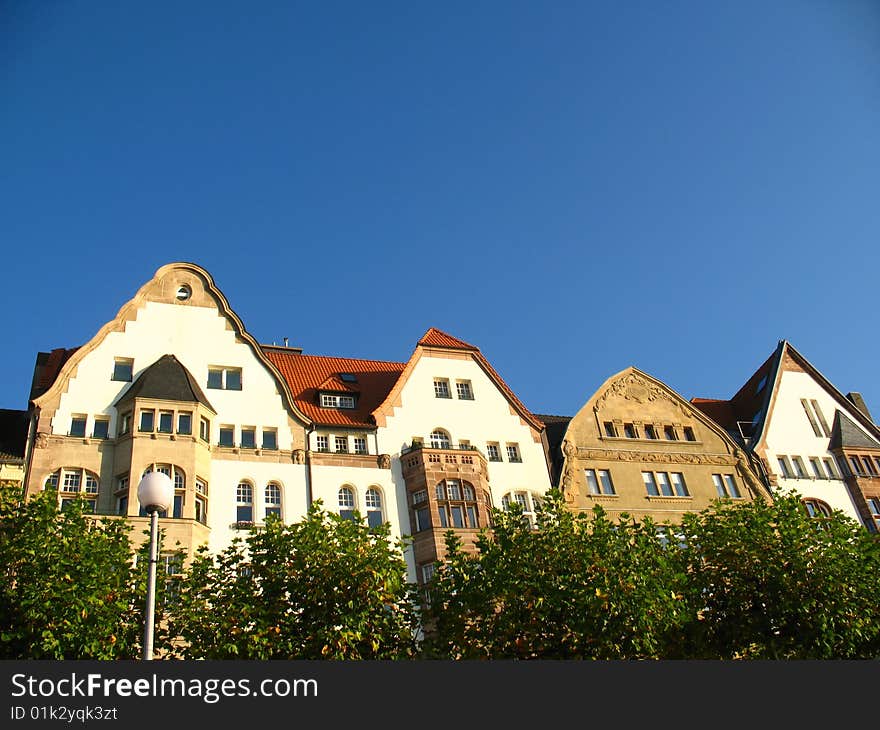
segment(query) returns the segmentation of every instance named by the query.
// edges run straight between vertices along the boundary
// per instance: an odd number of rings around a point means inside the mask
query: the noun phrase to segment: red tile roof
[[[296,405],[304,414],[320,425],[352,427],[376,427],[370,414],[387,396],[405,367],[403,363],[308,355],[295,350],[265,346],[261,347],[265,355],[280,372],[289,386]],[[319,404],[319,391],[345,391],[357,393],[356,408],[350,409],[322,408]],[[339,373],[352,373],[357,379],[357,383],[345,383],[338,378]]]
[[[419,341],[418,345],[432,347],[474,350],[478,350],[478,348],[472,345],[450,335],[442,331],[432,327],[423,336]]]

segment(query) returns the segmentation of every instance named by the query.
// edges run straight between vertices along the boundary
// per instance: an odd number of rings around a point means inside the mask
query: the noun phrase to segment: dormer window
[[[357,383],[357,377],[351,373],[344,372],[339,374],[340,380],[347,383]]]
[[[338,395],[325,393],[321,393],[321,406],[326,408],[355,409],[355,397],[348,395]]]

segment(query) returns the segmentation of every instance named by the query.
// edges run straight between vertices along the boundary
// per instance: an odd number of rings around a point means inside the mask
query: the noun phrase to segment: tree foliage
[[[0,490],[0,656],[5,659],[104,659],[137,658],[141,650],[145,596],[145,560],[141,561],[141,570],[132,570],[132,548],[129,538],[130,526],[120,520],[97,521],[83,512],[83,505],[75,503],[60,512],[55,493],[44,493],[22,502],[18,488]]]
[[[714,509],[686,516],[681,527],[687,542],[683,554],[689,577],[689,602],[694,618],[688,628],[686,654],[695,658],[816,659],[854,659],[880,656],[880,542],[841,512],[822,519],[810,518],[796,495],[777,497],[772,504],[761,500],[745,504],[718,503]]]
[[[532,530],[518,509],[494,513],[494,537],[484,533],[478,540],[478,553],[468,553],[451,533],[447,537],[448,560],[438,571],[430,589],[425,615],[427,632],[426,649],[434,656],[451,658],[606,659],[663,657],[670,642],[688,618],[683,592],[684,580],[679,554],[658,540],[655,525],[648,520],[639,524],[625,517],[616,524],[598,507],[594,514],[567,512],[560,493],[550,492],[538,514],[537,530]]]
[[[180,595],[170,612],[171,629],[182,639],[177,653],[184,658],[225,659],[392,659],[414,657],[417,619],[400,544],[391,542],[388,525],[372,529],[362,521],[352,521],[322,510],[320,502],[313,504],[304,520],[288,526],[270,519],[264,529],[252,532],[246,540],[238,540],[217,556],[202,549],[182,579]]]

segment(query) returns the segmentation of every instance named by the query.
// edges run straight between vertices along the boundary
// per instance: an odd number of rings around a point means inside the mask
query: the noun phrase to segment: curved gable
[[[192,321],[187,331],[182,324],[169,320],[169,329],[164,331],[151,330],[150,335],[155,340],[144,345],[156,345],[157,353],[147,361],[137,367],[149,365],[166,352],[174,352],[174,343],[190,337],[197,338],[201,323],[211,321],[213,314],[199,315],[198,311],[209,310],[224,319],[224,328],[232,333],[236,341],[246,346],[250,352],[272,379],[288,413],[305,425],[311,422],[295,405],[287,384],[276,368],[267,358],[253,337],[248,333],[239,317],[232,309],[223,293],[218,289],[209,273],[198,265],[186,262],[165,264],[158,269],[154,277],[140,288],[132,299],[124,304],[113,319],[106,323],[87,343],[76,350],[59,370],[52,384],[32,402],[41,410],[41,421],[51,419],[72,379],[76,378],[80,365],[111,337],[124,335],[128,329],[137,327],[139,318],[148,310],[177,307],[198,310],[188,319]],[[211,357],[207,351],[204,357]]]

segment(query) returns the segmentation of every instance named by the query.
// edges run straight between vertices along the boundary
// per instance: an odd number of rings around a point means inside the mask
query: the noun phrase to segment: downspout
[[[31,471],[33,452],[35,445],[37,426],[39,419],[39,408],[34,406],[32,410],[29,409],[29,417],[28,432],[25,444],[25,452],[23,456],[23,475],[20,499],[23,503],[26,498],[28,485]]]
[[[306,469],[306,488],[307,510],[310,508],[313,502],[312,477],[311,448],[311,436],[315,429],[314,421],[310,425],[306,435],[305,453]]]

